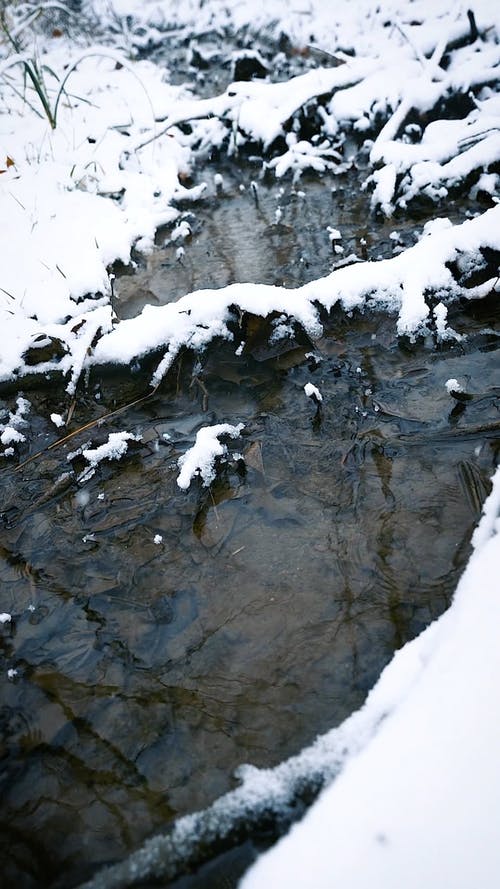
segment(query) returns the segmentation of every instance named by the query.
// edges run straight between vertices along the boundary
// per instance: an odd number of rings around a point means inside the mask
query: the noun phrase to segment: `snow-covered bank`
[[[500,556],[500,470],[497,470],[481,521],[473,537],[474,552],[457,589],[452,606],[445,615],[397,653],[368,698],[363,710],[376,716],[359,752],[350,758],[333,784],[325,790],[303,819],[271,851],[262,857],[241,883],[242,889],[259,889],[270,886],[369,889],[440,887],[468,889],[473,886],[495,889],[500,871],[498,828],[500,821],[500,724],[497,705],[497,680],[500,670],[500,650],[497,643],[500,618],[498,567]]]
[[[492,91],[500,76],[497,18],[489,3],[478,3],[472,23],[463,8],[450,12],[423,2],[411,5],[388,3],[383,10],[368,3],[354,13],[351,4],[340,4],[329,22],[330,51],[336,53],[334,68],[317,66],[287,81],[232,83],[221,95],[197,100],[187,89],[168,84],[168,71],[145,61],[130,61],[115,46],[132,49],[134,30],[113,34],[114,48],[69,46],[63,37],[48,39],[34,50],[23,31],[26,52],[17,59],[4,45],[0,85],[5,110],[0,117],[0,224],[9,235],[0,278],[0,323],[5,335],[0,361],[0,382],[35,373],[62,372],[72,393],[85,367],[108,360],[122,362],[162,347],[169,353],[156,378],[167,370],[182,344],[201,349],[214,335],[225,335],[229,300],[254,313],[281,312],[318,332],[313,301],[330,308],[338,300],[347,309],[369,302],[399,313],[398,332],[412,335],[423,331],[434,298],[426,300],[433,291],[445,300],[461,293],[446,265],[459,257],[462,268],[479,264],[481,247],[500,250],[500,228],[491,215],[473,227],[446,234],[447,255],[428,246],[397,262],[348,268],[298,291],[247,289],[238,293],[202,292],[160,313],[117,325],[112,312],[110,267],[116,259],[129,264],[132,250],[150,251],[157,228],[178,218],[177,201],[199,199],[203,185],[188,190],[180,181],[213,146],[232,153],[247,144],[261,143],[264,167],[281,176],[287,171],[347,169],[351,159],[339,155],[346,128],[371,137],[365,146],[376,168],[366,184],[374,187],[371,204],[388,215],[418,195],[437,201],[451,188],[469,182],[496,202],[497,164],[500,156],[498,98]],[[209,24],[232,28],[255,26],[264,16],[269,35],[284,27],[298,41],[311,41],[311,22],[318,28],[325,18],[321,3],[304,16],[301,8],[276,2],[248,16],[239,4],[204,7],[189,3],[180,10],[165,2],[148,5],[141,11],[126,1],[117,5],[115,22],[125,15],[159,40],[166,25],[191,27],[197,15],[198,34]],[[52,130],[35,95],[23,93],[23,58],[44,66],[48,98],[58,125]],[[423,131],[413,118],[433,112],[455,97],[474,111],[458,120],[437,120]],[[302,108],[315,107],[317,134],[300,139]],[[264,151],[278,138],[286,138],[287,150],[267,162]],[[494,279],[466,296],[479,298],[495,285]],[[209,319],[209,332],[193,323],[196,312]],[[181,324],[185,310],[193,313],[191,320]],[[279,53],[273,58],[279,72]]]
[[[219,337],[232,342],[237,358],[244,353],[246,316],[270,317],[271,340],[292,337],[298,325],[312,338],[321,336],[325,314],[337,305],[347,314],[372,308],[392,314],[398,335],[427,335],[429,344],[460,340],[461,331],[448,327],[448,307],[455,301],[498,295],[500,241],[498,103],[500,69],[498,15],[490,3],[478,3],[473,17],[443,4],[390,2],[337,5],[333,14],[323,2],[312,3],[306,15],[296,3],[244,4],[148,4],[141,10],[120,0],[121,10],[132,14],[131,31],[115,34],[112,52],[95,45],[81,51],[59,37],[47,38],[41,49],[58,126],[51,130],[33,94],[22,95],[23,60],[6,57],[1,86],[4,111],[0,116],[0,219],[5,235],[0,290],[0,380],[15,384],[29,374],[61,373],[71,394],[85,385],[85,371],[116,363],[126,375],[141,357],[153,352],[158,363],[151,382],[158,385],[184,347],[199,352]],[[479,772],[467,759],[480,756],[492,771],[494,684],[490,674],[477,692],[484,671],[497,665],[493,568],[499,559],[495,501],[490,499],[489,520],[484,519],[476,536],[476,551],[449,613],[397,656],[361,710],[291,760],[272,770],[240,769],[241,786],[203,812],[184,818],[112,871],[96,877],[93,886],[127,885],[147,875],[177,876],[187,862],[194,867],[214,844],[256,827],[269,812],[279,825],[288,820],[302,789],[315,790],[341,773],[331,792],[342,804],[332,817],[326,793],[312,817],[314,837],[327,835],[328,860],[318,853],[318,880],[330,881],[329,818],[345,854],[337,867],[351,868],[341,821],[359,828],[359,845],[384,887],[409,852],[410,834],[421,830],[426,807],[437,811],[442,831],[451,822],[460,840],[469,827],[487,831],[477,813],[482,792],[491,811],[498,815],[498,777]],[[203,187],[185,188],[186,176],[217,150],[229,159],[246,150],[256,152],[262,174],[297,177],[308,168],[332,177],[348,174],[355,150],[367,138],[358,155],[366,163],[373,215],[403,212],[412,201],[421,198],[432,218],[411,234],[417,244],[386,260],[352,262],[296,289],[250,282],[192,292],[165,306],[147,306],[138,316],[119,322],[112,311],[112,263],[151,249],[158,227],[178,221],[180,201],[199,199]],[[147,45],[149,36],[160,45],[166,26],[185,27],[186,53],[207,28],[256,27],[265,23],[271,44],[283,27],[297,42],[284,62],[275,45],[266,59],[278,82],[232,83],[199,100],[185,88],[168,84],[168,73],[149,62],[133,62],[122,50]],[[210,483],[213,459],[224,454],[217,433],[242,430],[215,417],[178,464],[182,491],[197,474]],[[103,459],[119,460],[138,437],[123,430],[77,454],[87,465],[77,481],[89,478]],[[18,398],[16,408],[4,410],[0,431],[5,456],[13,457],[28,436],[26,414],[30,404]],[[286,884],[290,878],[259,876],[268,866],[288,874],[279,850],[247,878],[263,885]],[[332,65],[315,66],[305,47],[319,37],[335,55]],[[452,188],[468,203],[454,210],[452,226],[444,202]],[[197,232],[182,221],[170,236],[172,241]],[[334,217],[322,234],[333,242],[341,237]],[[432,872],[429,858],[426,883],[444,884],[443,871]],[[372,781],[372,763],[394,782]],[[320,402],[321,390],[307,382],[304,392]],[[309,827],[297,846],[310,855]],[[377,809],[394,783],[393,801]],[[449,378],[448,394],[460,394],[459,385]],[[410,797],[417,796],[421,808],[408,812]],[[163,535],[147,533],[158,549]],[[439,831],[443,848],[454,839]],[[475,851],[463,841],[464,857]],[[295,72],[296,57],[306,59]],[[418,389],[418,376],[407,384]]]
[[[93,339],[112,327],[110,266],[116,259],[129,264],[131,247],[151,248],[157,226],[173,221],[179,214],[171,202],[177,197],[198,197],[200,190],[190,193],[178,180],[190,170],[191,154],[174,135],[158,140],[138,157],[125,159],[124,153],[133,135],[154,123],[154,117],[173,105],[183,90],[164,83],[162,70],[147,62],[135,64],[132,71],[121,54],[91,46],[84,54],[70,49],[71,64],[81,60],[68,80],[69,97],[60,104],[57,129],[51,130],[47,121],[10,91],[11,81],[2,84],[3,102],[9,102],[9,113],[0,114],[0,157],[6,166],[0,177],[0,225],[6,234],[0,284],[0,323],[4,336],[0,361],[0,380],[28,372],[31,364],[40,372],[57,367],[70,377],[69,388],[74,388]],[[65,72],[67,47],[53,46],[46,55],[52,69]]]

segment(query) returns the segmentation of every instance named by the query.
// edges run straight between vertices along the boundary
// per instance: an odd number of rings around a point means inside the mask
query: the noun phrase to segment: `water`
[[[2,605],[15,619],[2,629],[3,868],[8,884],[29,887],[72,885],[98,864],[118,858],[177,815],[204,806],[231,786],[231,770],[243,761],[272,766],[359,707],[392,652],[444,611],[468,556],[470,535],[488,487],[499,437],[492,335],[481,333],[494,319],[473,316],[459,319],[470,327],[468,344],[439,350],[424,342],[406,348],[394,338],[394,320],[374,315],[347,320],[339,315],[315,351],[324,359],[314,368],[301,350],[263,362],[235,358],[230,345],[211,349],[203,363],[209,410],[202,412],[203,392],[191,383],[191,368],[186,360],[178,381],[109,423],[91,437],[101,441],[112,428],[143,432],[144,445],[120,463],[106,464],[80,491],[75,484],[51,497],[53,482],[67,467],[66,453],[90,433],[43,455],[19,472],[3,471]],[[222,419],[246,423],[240,448],[248,457],[246,472],[233,460],[210,490],[194,486],[186,495],[176,486],[176,458],[192,441],[197,426]],[[75,426],[132,396],[132,384],[112,378],[99,385],[99,403],[85,393],[78,399]],[[55,394],[34,393],[33,451],[54,437],[46,420]],[[443,383],[451,377],[467,378],[475,397],[457,417]],[[325,396],[321,418],[303,392],[303,384],[311,379]],[[15,681],[5,679],[9,665],[20,671]]]
[[[252,321],[247,353],[237,358],[230,344],[213,344],[198,365],[187,355],[156,394],[33,460],[17,472],[7,465],[2,474],[1,609],[13,613],[13,622],[0,628],[2,757],[1,867],[6,884],[24,889],[74,886],[101,865],[118,859],[181,814],[203,807],[233,786],[232,770],[243,761],[267,767],[292,754],[357,709],[394,651],[445,611],[470,552],[470,536],[487,493],[499,443],[497,317],[494,303],[452,308],[449,319],[468,339],[438,349],[430,339],[412,344],[396,338],[394,318],[333,313],[322,340],[312,346],[303,340],[277,350],[268,347],[264,326]],[[250,185],[258,167],[220,161],[203,171],[210,185],[205,201],[189,210],[193,235],[180,262],[164,230],[154,254],[116,282],[115,305],[119,317],[131,317],[147,302],[164,303],[194,289],[247,280],[296,286],[328,272],[343,256],[332,252],[326,225],[341,229],[345,251],[373,257],[393,253],[397,228],[402,244],[414,243],[419,224],[414,221],[381,222],[369,218],[367,196],[358,193],[363,171],[354,169],[342,177],[305,178],[295,187],[259,180],[257,203]],[[176,484],[178,457],[191,445],[199,425],[223,421],[246,424],[242,437],[230,450],[243,452],[246,464],[232,457],[209,490],[194,484],[186,494]],[[148,374],[115,372],[92,380],[78,395],[71,425],[73,430],[148,392]],[[67,454],[91,439],[96,444],[120,429],[142,434],[142,442],[120,462],[101,465],[93,478],[80,487],[70,475]],[[40,451],[58,436],[47,417],[68,407],[63,389],[25,393],[32,402],[30,440],[23,458]],[[237,853],[196,880],[186,878],[178,886],[234,885],[239,871]],[[445,381],[453,376],[463,381],[474,398],[460,406],[446,393]],[[306,381],[319,386],[325,400],[321,413],[303,394]],[[224,192],[215,195],[213,172],[224,172]]]

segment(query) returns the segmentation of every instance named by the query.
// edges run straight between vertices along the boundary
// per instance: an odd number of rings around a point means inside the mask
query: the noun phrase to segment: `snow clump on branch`
[[[88,465],[79,475],[77,479],[79,483],[87,482],[94,475],[98,465],[103,461],[121,460],[123,456],[128,452],[129,441],[140,441],[142,436],[125,431],[108,434],[108,441],[95,448],[85,446],[67,455],[67,460],[72,461],[75,457],[80,455],[87,461]]]
[[[226,423],[203,427],[197,432],[194,446],[178,459],[178,465],[180,472],[176,482],[182,490],[187,490],[192,480],[197,476],[201,477],[204,486],[208,487],[216,476],[215,463],[218,458],[223,458],[227,453],[227,446],[218,440],[221,436],[226,435],[237,439],[245,425],[241,423],[236,426]]]

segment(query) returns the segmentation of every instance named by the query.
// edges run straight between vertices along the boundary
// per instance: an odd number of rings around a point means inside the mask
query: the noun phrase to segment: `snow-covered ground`
[[[447,325],[448,306],[458,298],[479,299],[500,290],[498,269],[492,259],[500,250],[499,164],[500,160],[500,14],[496,3],[480,0],[470,15],[465,4],[396,0],[326,3],[277,0],[253,3],[150,0],[140,5],[134,0],[96,1],[91,12],[102,25],[102,36],[66,38],[59,28],[35,37],[24,6],[6,20],[17,45],[0,44],[0,218],[3,242],[0,282],[0,382],[21,381],[26,374],[63,373],[69,395],[74,393],[86,368],[113,363],[125,366],[150,352],[159,353],[151,385],[158,385],[184,346],[200,351],[216,338],[235,339],[233,320],[240,313],[279,314],[284,332],[296,321],[314,338],[322,334],[319,309],[387,309],[402,336],[432,335],[438,343],[461,336]],[[500,477],[498,473],[474,542],[475,550],[448,613],[395,656],[361,710],[300,762],[313,769],[317,751],[334,750],[333,781],[304,820],[244,878],[245,889],[273,886],[428,887],[496,887],[500,870],[497,836],[500,819],[500,720],[496,707],[498,599]],[[437,210],[416,245],[385,261],[352,263],[296,290],[248,283],[188,294],[173,304],[145,308],[138,317],[118,322],[112,310],[113,262],[131,263],[132,250],[150,252],[158,227],[179,221],[178,201],[198,201],[205,186],[187,187],[182,183],[213,145],[232,153],[252,142],[271,154],[262,164],[280,176],[347,169],[352,160],[343,138],[348,131],[361,141],[371,167],[366,184],[374,211],[389,216],[423,198]],[[299,54],[311,43],[328,51],[332,58],[289,79],[231,83],[221,94],[199,100],[184,86],[171,85],[167,69],[135,57],[139,49],[160,44],[164,31],[175,27],[195,36],[209,29],[265,29],[271,43],[283,30]],[[196,472],[210,477],[213,459],[224,451],[217,435],[237,436],[241,427],[226,424],[205,432],[180,465],[179,487],[186,488]],[[447,221],[444,201],[452,189],[482,195],[491,207],[455,226]],[[3,456],[12,459],[26,435],[26,404],[20,399],[0,427]],[[121,458],[133,436],[125,431],[103,448],[83,451],[91,471],[101,458]],[[243,791],[272,795],[277,772],[245,772]],[[300,131],[300,110],[310,102],[316,106],[317,133],[307,138]],[[43,74],[48,108],[25,82],[26,65]],[[279,70],[278,49],[269,66]]]

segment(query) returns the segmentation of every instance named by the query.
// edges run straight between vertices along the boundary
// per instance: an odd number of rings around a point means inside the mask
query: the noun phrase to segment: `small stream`
[[[445,611],[470,553],[470,537],[488,491],[499,443],[498,384],[498,316],[494,303],[486,301],[450,308],[449,320],[467,339],[438,348],[431,338],[412,344],[395,336],[395,319],[381,314],[333,314],[319,343],[292,341],[272,349],[257,324],[241,357],[230,343],[214,344],[199,360],[186,355],[154,396],[41,455],[17,472],[10,463],[1,470],[0,610],[12,612],[13,622],[0,626],[1,742],[1,867],[6,887],[61,889],[78,884],[102,865],[119,859],[180,815],[205,806],[234,785],[232,771],[243,762],[270,767],[294,753],[357,709],[395,651]],[[350,253],[375,259],[414,242],[423,222],[371,219],[368,196],[358,190],[364,171],[354,168],[342,176],[304,177],[295,185],[260,178],[249,160],[206,164],[206,199],[184,212],[192,232],[179,259],[166,231],[159,232],[157,249],[131,273],[118,274],[114,304],[119,318],[134,316],[145,303],[162,304],[193,290],[244,280],[297,286],[326,273]],[[246,426],[209,490],[194,483],[186,494],[177,487],[177,458],[191,446],[199,426],[226,421]],[[148,392],[148,373],[140,369],[91,377],[78,394],[70,429],[75,429]],[[74,477],[55,483],[71,466],[67,456],[89,440],[99,445],[110,431],[140,432],[143,440],[119,462],[101,464],[92,479],[79,486]],[[63,386],[24,392],[32,404],[29,439],[21,459],[41,451],[59,436],[48,416],[68,408]],[[180,881],[179,886],[234,886],[237,873],[230,858],[213,879]],[[445,382],[455,376],[473,397],[460,403],[447,394]],[[324,399],[321,411],[303,394],[307,381],[319,387]],[[328,226],[341,229],[343,252],[333,253]],[[217,194],[213,173],[222,173],[225,185]]]

